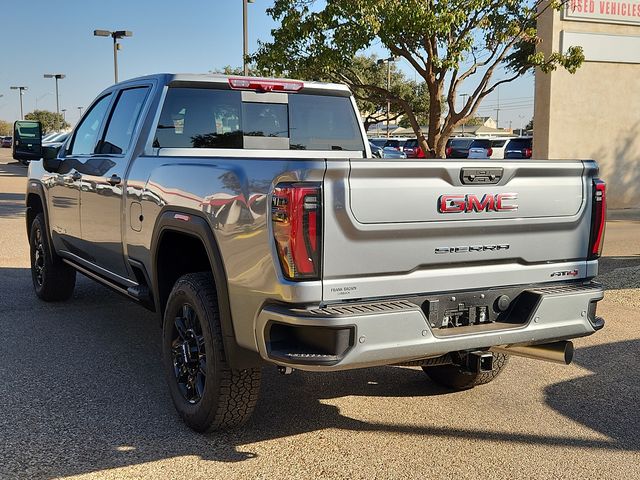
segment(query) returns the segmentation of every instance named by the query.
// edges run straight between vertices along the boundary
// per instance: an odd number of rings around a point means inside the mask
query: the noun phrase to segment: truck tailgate
[[[323,301],[449,291],[582,278],[595,275],[595,262],[586,262],[591,220],[591,180],[597,169],[594,162],[568,161],[390,161],[371,159],[354,159],[348,163],[328,161],[325,179],[325,215],[323,277]]]

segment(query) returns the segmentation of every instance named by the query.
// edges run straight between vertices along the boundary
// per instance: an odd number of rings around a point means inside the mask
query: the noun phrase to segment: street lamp
[[[256,0],[243,0],[243,67],[244,75],[247,76],[248,74],[248,66],[247,62],[248,52],[248,3],[254,3]]]
[[[117,55],[117,51],[120,50],[120,45],[117,41],[118,39],[126,37],[130,37],[133,35],[131,31],[120,30],[118,31],[98,30],[94,30],[94,36],[107,37],[111,36],[113,39],[114,68],[114,73],[115,83],[118,83],[118,72]]]
[[[21,120],[24,120],[23,105],[23,100],[22,98],[24,94],[24,91],[28,89],[28,87],[24,86],[11,86],[10,89],[19,91],[20,105],[20,110]]]
[[[82,106],[78,106],[77,108],[79,111],[79,118],[82,118],[82,112],[83,108]]]
[[[391,80],[391,66],[390,68],[391,63],[396,61],[395,57],[389,57],[385,59],[379,59],[377,62],[378,65],[383,65],[386,61],[387,65],[387,91],[390,92]],[[388,94],[387,96],[386,121],[387,125],[386,134],[386,138],[390,138],[390,131],[389,133],[390,125],[390,104],[391,104]]]
[[[56,113],[59,114],[60,112],[59,105],[59,101],[58,80],[60,79],[64,79],[66,75],[62,74],[44,74],[44,78],[55,78],[56,92]]]

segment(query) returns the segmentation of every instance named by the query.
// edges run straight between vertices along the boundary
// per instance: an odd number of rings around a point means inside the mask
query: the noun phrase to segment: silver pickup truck
[[[60,150],[41,147],[38,123],[16,122],[14,157],[30,160],[26,213],[34,291],[44,301],[61,301],[72,297],[77,270],[157,312],[162,325],[163,361],[173,402],[188,425],[200,432],[231,427],[245,422],[257,403],[261,368],[270,363],[286,374],[293,370],[328,371],[387,365],[421,366],[432,380],[456,390],[490,382],[504,367],[509,353],[568,364],[573,352],[570,339],[590,335],[605,325],[596,314],[596,303],[604,297],[602,287],[592,281],[597,272],[605,225],[605,188],[593,161],[373,159],[351,91],[341,85],[259,78],[160,74],[119,83],[100,93]]]

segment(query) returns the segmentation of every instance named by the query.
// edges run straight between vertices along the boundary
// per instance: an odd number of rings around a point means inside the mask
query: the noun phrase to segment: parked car
[[[492,140],[487,138],[475,138],[469,147],[468,154],[467,158],[472,159],[486,159],[490,158],[493,152],[492,147]]]
[[[510,140],[505,150],[505,154],[504,158],[509,159],[528,159],[532,157],[532,145],[533,137],[519,137]]]
[[[51,132],[43,136],[42,140],[43,144],[48,142],[51,139],[60,134],[60,132]]]
[[[369,142],[378,147],[383,148],[386,144],[389,139],[387,138],[373,138],[369,140]]]
[[[511,138],[491,138],[491,147],[493,152],[490,157],[492,159],[504,159],[505,149],[510,139]]]
[[[398,151],[402,152],[406,141],[406,139],[400,139],[394,138],[396,139],[390,139],[384,144],[384,148],[392,148]]]
[[[379,146],[375,144],[371,141],[369,141],[370,148],[372,153],[372,156],[376,158],[382,158],[383,156],[383,147]]]
[[[391,147],[384,147],[383,149],[382,158],[399,159],[403,159],[407,158],[407,155],[402,151],[395,149],[397,148]]]
[[[407,139],[405,143],[402,151],[406,154],[407,158],[425,158],[425,154],[422,148],[420,147],[417,139]]]
[[[2,139],[2,147],[7,148],[11,148],[12,146],[12,138],[11,136],[7,136]]]
[[[455,138],[450,138],[447,142],[446,149],[445,153],[447,158],[456,158],[460,159],[467,158],[469,153],[469,149],[475,138],[463,137],[457,137]]]
[[[60,147],[66,141],[70,134],[70,132],[63,132],[49,137],[46,141],[43,137],[43,146]]]

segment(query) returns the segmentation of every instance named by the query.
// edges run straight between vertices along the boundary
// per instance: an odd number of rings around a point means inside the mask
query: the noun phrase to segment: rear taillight
[[[589,247],[589,259],[597,259],[601,254],[603,246],[606,220],[606,186],[605,182],[599,179],[593,179],[593,192],[591,233]]]
[[[320,185],[307,183],[278,184],[272,193],[272,223],[277,252],[283,272],[286,278],[292,280],[301,280],[318,279],[320,275],[321,245],[321,221],[322,193]]]
[[[449,157],[451,155],[452,151],[452,147],[447,147],[445,152],[447,157]]]
[[[531,158],[532,156],[532,149],[530,148],[526,148],[523,150],[523,154],[524,158]]]
[[[493,152],[492,148],[488,148],[487,151],[487,156],[490,157],[492,156]]]

